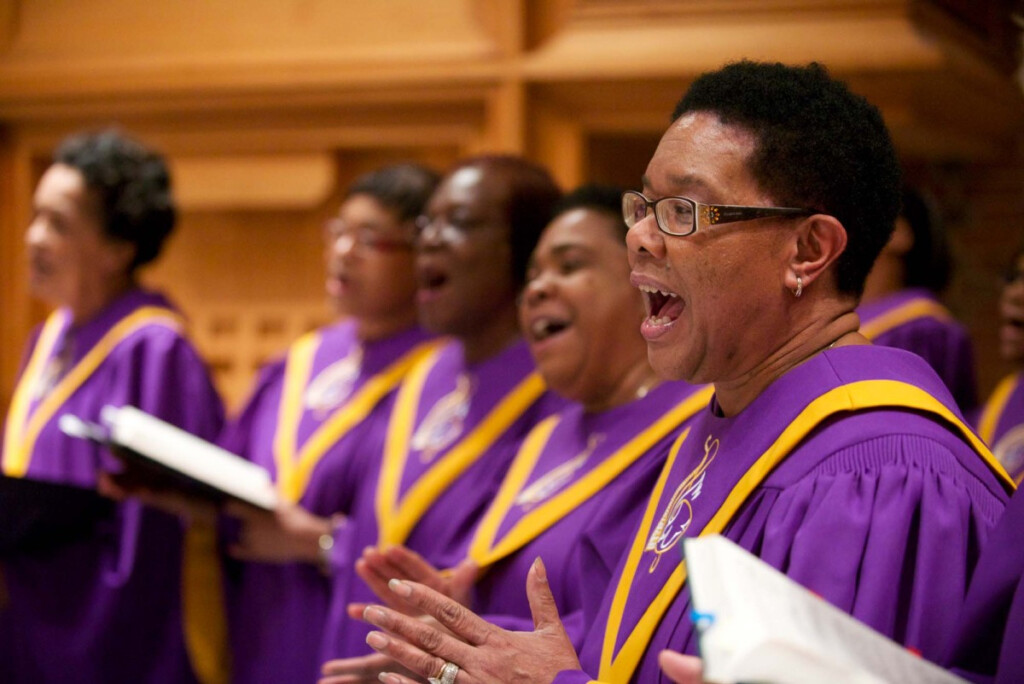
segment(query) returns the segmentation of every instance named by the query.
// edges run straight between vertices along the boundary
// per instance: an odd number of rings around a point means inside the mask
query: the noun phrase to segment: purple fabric
[[[992,437],[990,441],[993,453],[997,456],[1014,481],[1019,481],[1024,475],[1024,373],[1018,373],[1016,377],[1016,383],[1001,412],[998,417]]]
[[[181,606],[182,527],[177,519],[130,502],[119,505],[116,518],[102,522],[93,535],[44,555],[11,559],[3,568],[11,601],[0,615],[9,639],[1,648],[2,666],[14,682],[145,683],[166,684],[196,681],[185,650]],[[189,342],[164,326],[148,326],[134,332],[118,346],[43,429],[38,438],[26,476],[93,487],[98,469],[112,457],[92,443],[67,437],[58,429],[59,416],[66,412],[97,422],[103,405],[134,405],[206,439],[214,439],[222,425],[223,410],[203,363]],[[141,306],[171,306],[159,294],[137,291],[120,298],[91,321],[62,332],[63,342],[70,343],[75,363],[122,317]]]
[[[546,416],[564,407],[565,402],[546,392],[509,427],[474,464],[444,490],[416,524],[404,543],[436,566],[448,567],[459,558],[457,551],[463,548],[477,520],[491,500],[522,439],[530,428]],[[375,498],[386,432],[386,426],[376,424],[373,435],[368,435],[352,478],[344,486],[349,487],[352,498],[348,524],[335,536],[333,584],[321,660],[367,654],[370,650],[364,640],[371,627],[347,617],[346,607],[349,602],[376,602],[375,596],[355,574],[350,562],[358,558],[364,548],[378,543]],[[464,363],[461,345],[453,341],[445,347],[426,381],[416,420],[417,425],[438,400],[453,390],[459,373],[468,372],[472,379],[472,394],[462,433],[466,434],[514,387],[535,370],[525,344],[518,342],[494,357],[471,366]],[[407,460],[401,487],[402,492],[427,468],[416,451],[412,449]],[[432,459],[434,464],[447,453],[446,449]]]
[[[1024,580],[1024,495],[1018,491],[1013,497],[1000,521],[990,536],[973,575],[948,662],[958,674],[977,682],[996,682],[1000,684],[1012,684],[1024,681]]]
[[[233,681],[243,684],[267,684],[307,683],[315,681],[320,669],[319,646],[326,617],[330,583],[317,567],[304,563],[278,564],[232,562],[229,566],[230,629],[233,661]],[[386,422],[389,404],[385,397],[362,422],[356,425],[326,452],[314,469],[307,487],[298,504],[323,518],[350,509],[354,456],[376,425]],[[252,396],[236,421],[226,429],[221,445],[256,462],[276,476],[276,466],[273,448],[284,381],[285,360],[270,363],[262,372]],[[347,398],[351,398],[372,377],[429,337],[425,332],[415,328],[381,341],[362,343],[362,363]],[[348,355],[359,344],[351,321],[320,329],[321,341],[315,353],[308,384],[314,384],[322,370]],[[297,446],[301,445],[345,403],[339,395],[339,404],[329,411],[304,408],[298,429]]]
[[[921,356],[935,371],[946,385],[963,413],[968,414],[976,408],[978,401],[974,352],[969,331],[950,315],[950,320],[941,320],[931,317],[923,317],[910,320],[883,332],[872,339],[874,344],[907,350]],[[925,289],[914,288],[898,292],[858,307],[862,330],[870,322],[895,309],[916,300],[939,303],[934,294]]]
[[[1002,486],[979,457],[945,422],[910,410],[876,409],[831,417],[805,438],[746,500],[723,532],[727,537],[880,632],[933,658],[941,658],[953,631],[973,565],[1007,498]],[[710,450],[715,454],[690,498],[694,518],[684,534],[697,534],[741,476],[809,402],[832,387],[863,379],[898,379],[923,388],[957,413],[950,396],[929,367],[913,354],[880,347],[843,347],[819,354],[775,382],[737,417],[718,417],[711,408],[696,419],[670,475],[655,516],[657,521],[674,490]],[[665,682],[656,663],[657,652],[666,648],[695,654],[698,646],[691,621],[688,591],[685,584],[659,623],[632,681]],[[680,559],[674,542],[651,573],[653,553],[646,550],[641,558],[617,643],[626,635]],[[605,595],[580,654],[584,671],[596,676],[614,584]],[[579,673],[563,673],[556,682],[578,681]],[[614,576],[621,575],[624,558]]]
[[[667,434],[602,490],[573,510],[514,553],[493,565],[476,585],[474,609],[489,621],[506,629],[528,631],[533,624],[525,589],[527,574],[537,556],[544,560],[549,582],[563,621],[575,646],[579,647],[585,631],[582,608],[585,596],[593,587],[607,585],[613,565],[609,567],[602,585],[591,567],[588,585],[581,582],[581,561],[584,539],[598,547],[588,552],[616,556],[629,542],[643,512],[644,500],[635,494],[639,491],[651,491],[679,430],[671,429]],[[584,452],[592,436],[599,435],[601,439],[584,466],[560,489],[552,492],[551,497],[580,478],[675,406],[700,388],[683,383],[666,383],[660,385],[643,398],[601,413],[587,415],[578,404],[562,412],[560,422],[550,438],[525,487],[564,462]],[[496,543],[530,509],[515,505],[499,527]]]

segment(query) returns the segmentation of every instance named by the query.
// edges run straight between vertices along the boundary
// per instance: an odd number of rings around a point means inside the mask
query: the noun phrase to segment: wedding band
[[[454,684],[460,668],[455,664],[447,661],[443,664],[442,668],[437,677],[428,678],[429,684]]]

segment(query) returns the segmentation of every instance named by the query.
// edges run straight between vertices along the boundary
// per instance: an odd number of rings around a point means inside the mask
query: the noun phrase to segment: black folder
[[[0,558],[23,554],[40,553],[90,534],[99,521],[113,516],[116,504],[91,489],[43,480],[0,476]]]

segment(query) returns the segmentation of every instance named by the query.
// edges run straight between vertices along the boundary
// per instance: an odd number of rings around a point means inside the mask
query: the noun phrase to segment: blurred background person
[[[1021,381],[1024,376],[1024,250],[1017,250],[1007,270],[999,305],[1001,324],[999,332],[1001,358],[1016,368],[1015,372],[1002,379],[983,407],[977,425],[979,434],[992,448],[994,454],[1018,485],[1024,477],[1024,385]]]
[[[584,595],[602,582],[582,582],[581,566],[604,568],[607,581],[635,525],[682,423],[707,404],[711,391],[681,382],[660,382],[648,362],[646,345],[638,330],[644,314],[640,294],[630,285],[620,189],[586,185],[563,198],[531,258],[519,307],[520,325],[538,369],[551,390],[572,402],[563,411],[542,422],[529,433],[496,497],[469,542],[468,557],[452,574],[439,572],[403,546],[367,550],[356,568],[381,599],[390,602],[389,579],[405,578],[430,584],[507,629],[530,630],[533,625],[523,587],[534,558],[543,557],[549,570],[549,580],[567,629],[577,647],[585,631]],[[395,667],[389,659],[376,655],[327,664],[323,684],[348,681],[358,675],[376,682],[375,673]],[[353,617],[360,617],[363,606],[349,607]]]
[[[933,207],[917,190],[904,185],[901,198],[901,209],[891,236],[869,273],[857,313],[861,318],[861,333],[875,344],[908,350],[924,358],[949,388],[962,412],[969,415],[978,404],[974,350],[968,331],[937,298],[949,284],[953,266],[943,225]]]
[[[64,435],[57,424],[65,413],[98,423],[103,405],[132,405],[206,439],[217,438],[224,412],[203,363],[184,335],[184,318],[164,296],[140,287],[138,269],[157,258],[176,221],[168,171],[161,156],[115,131],[73,136],[61,144],[35,190],[33,218],[26,235],[32,293],[57,308],[32,338],[4,429],[3,474],[95,488],[100,468],[117,468],[102,446]],[[179,519],[129,500],[116,505],[116,514],[98,525],[93,533],[44,554],[14,557],[4,562],[8,603],[0,614],[7,636],[1,667],[17,682],[169,683],[222,681],[223,630],[215,618],[219,601],[192,592],[197,586],[184,586],[183,557],[200,573],[215,563],[212,535],[190,534],[186,548]]]
[[[283,358],[266,365],[245,408],[226,430],[221,445],[270,471],[282,502],[277,511],[269,512],[238,503],[228,505],[225,512],[239,521],[238,529],[229,533],[229,554],[242,562],[229,565],[230,637],[233,659],[233,681],[243,684],[313,682],[320,668],[319,651],[331,586],[324,557],[331,547],[334,527],[343,525],[359,475],[352,471],[355,455],[388,418],[392,392],[415,362],[434,348],[431,336],[416,324],[413,224],[437,185],[439,175],[420,165],[402,164],[377,169],[356,179],[347,191],[338,212],[325,223],[326,288],[341,321],[300,337]]]
[[[517,156],[494,155],[469,158],[457,164],[443,179],[417,223],[416,258],[418,320],[424,328],[452,339],[413,367],[397,391],[387,427],[363,441],[362,456],[344,486],[351,489],[352,505],[345,523],[335,528],[332,553],[333,586],[322,660],[368,653],[365,624],[347,617],[346,605],[371,600],[373,593],[354,572],[354,562],[366,546],[404,544],[435,566],[448,567],[460,559],[456,555],[494,494],[527,431],[563,404],[545,389],[519,331],[516,304],[528,260],[560,194],[548,171]]]

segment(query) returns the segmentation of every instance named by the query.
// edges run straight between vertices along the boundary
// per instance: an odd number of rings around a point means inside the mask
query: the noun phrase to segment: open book
[[[684,547],[690,591],[706,681],[719,683],[804,684],[827,682],[842,684],[878,684],[894,682],[929,684],[967,684],[961,679],[914,654],[830,604],[724,537],[717,535],[684,540]]]
[[[65,433],[108,444],[113,454],[125,463],[125,471],[114,478],[126,486],[140,486],[155,489],[173,489],[188,494],[218,501],[228,498],[237,499],[263,509],[272,510],[277,506],[278,496],[269,474],[264,468],[138,409],[130,406],[119,407],[105,406],[100,415],[106,429],[67,415],[61,416],[60,427]]]

